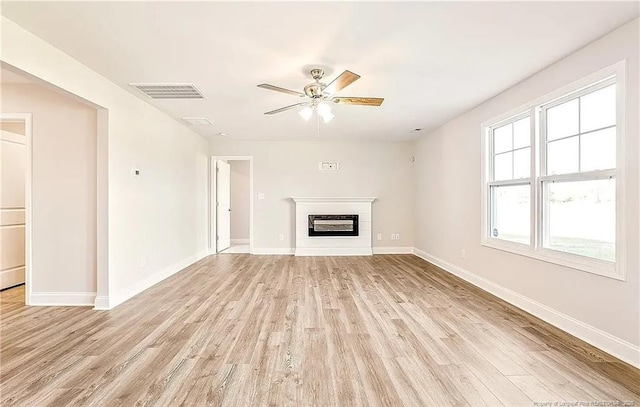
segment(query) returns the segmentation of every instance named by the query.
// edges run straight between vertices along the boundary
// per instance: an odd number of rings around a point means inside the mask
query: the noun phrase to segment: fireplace
[[[347,214],[345,215],[308,215],[308,236],[359,236],[358,214]]]

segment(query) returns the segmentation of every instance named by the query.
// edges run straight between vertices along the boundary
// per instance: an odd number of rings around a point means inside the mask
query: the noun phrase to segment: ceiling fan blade
[[[269,90],[276,91],[289,94],[295,95],[300,97],[304,97],[305,95],[303,93],[287,89],[273,85],[267,84],[260,84],[256,86],[258,87]]]
[[[355,97],[354,97],[335,97],[331,99],[334,103],[352,105],[376,106],[380,106],[383,102],[384,98]]]
[[[346,87],[361,77],[353,72],[346,70],[324,88],[323,93],[331,94],[335,93]]]
[[[293,109],[297,107],[303,106],[308,104],[308,102],[302,102],[296,104],[284,107],[264,113],[264,114],[269,115],[270,115],[282,112],[288,110]]]

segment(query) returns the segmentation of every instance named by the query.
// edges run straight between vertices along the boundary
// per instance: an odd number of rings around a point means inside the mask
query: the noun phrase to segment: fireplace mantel
[[[296,203],[296,239],[295,256],[329,256],[352,255],[372,255],[372,225],[371,221],[372,211],[372,204],[376,197],[290,197]],[[350,215],[348,214],[358,215],[358,236],[309,236],[309,215]]]
[[[306,203],[313,202],[360,202],[371,203],[378,198],[374,197],[291,197],[291,199],[297,203],[302,202]]]

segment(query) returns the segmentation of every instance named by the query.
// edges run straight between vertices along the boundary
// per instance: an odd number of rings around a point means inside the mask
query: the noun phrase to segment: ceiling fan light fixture
[[[324,123],[327,123],[331,121],[336,117],[329,111],[324,114],[320,114],[320,115],[322,118]]]
[[[324,116],[324,115],[331,114],[331,109],[329,105],[325,102],[323,101],[319,103],[318,102],[317,108],[319,115]]]
[[[300,116],[306,121],[309,121],[313,113],[313,111],[311,107],[307,106],[299,112]]]
[[[334,97],[333,95],[360,78],[360,76],[350,71],[346,70],[327,85],[319,81],[324,77],[324,71],[320,68],[311,70],[311,75],[315,81],[307,85],[303,88],[304,93],[265,83],[256,86],[264,89],[299,96],[306,101],[265,112],[267,116],[302,107],[302,110],[298,112],[305,121],[309,121],[313,115],[315,110],[317,113],[317,122],[321,117],[324,123],[328,123],[335,118],[328,103],[329,102],[346,105],[380,106],[384,100],[383,98],[361,97]]]
[[[319,116],[322,117],[324,123],[327,123],[334,119],[335,116],[332,114],[330,106],[325,102],[323,101],[324,102],[320,102],[317,106],[317,111]]]

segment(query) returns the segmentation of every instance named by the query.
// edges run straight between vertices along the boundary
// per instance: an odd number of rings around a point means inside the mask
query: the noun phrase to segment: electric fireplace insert
[[[344,215],[308,215],[308,236],[359,236],[358,225],[358,214],[346,214]]]

